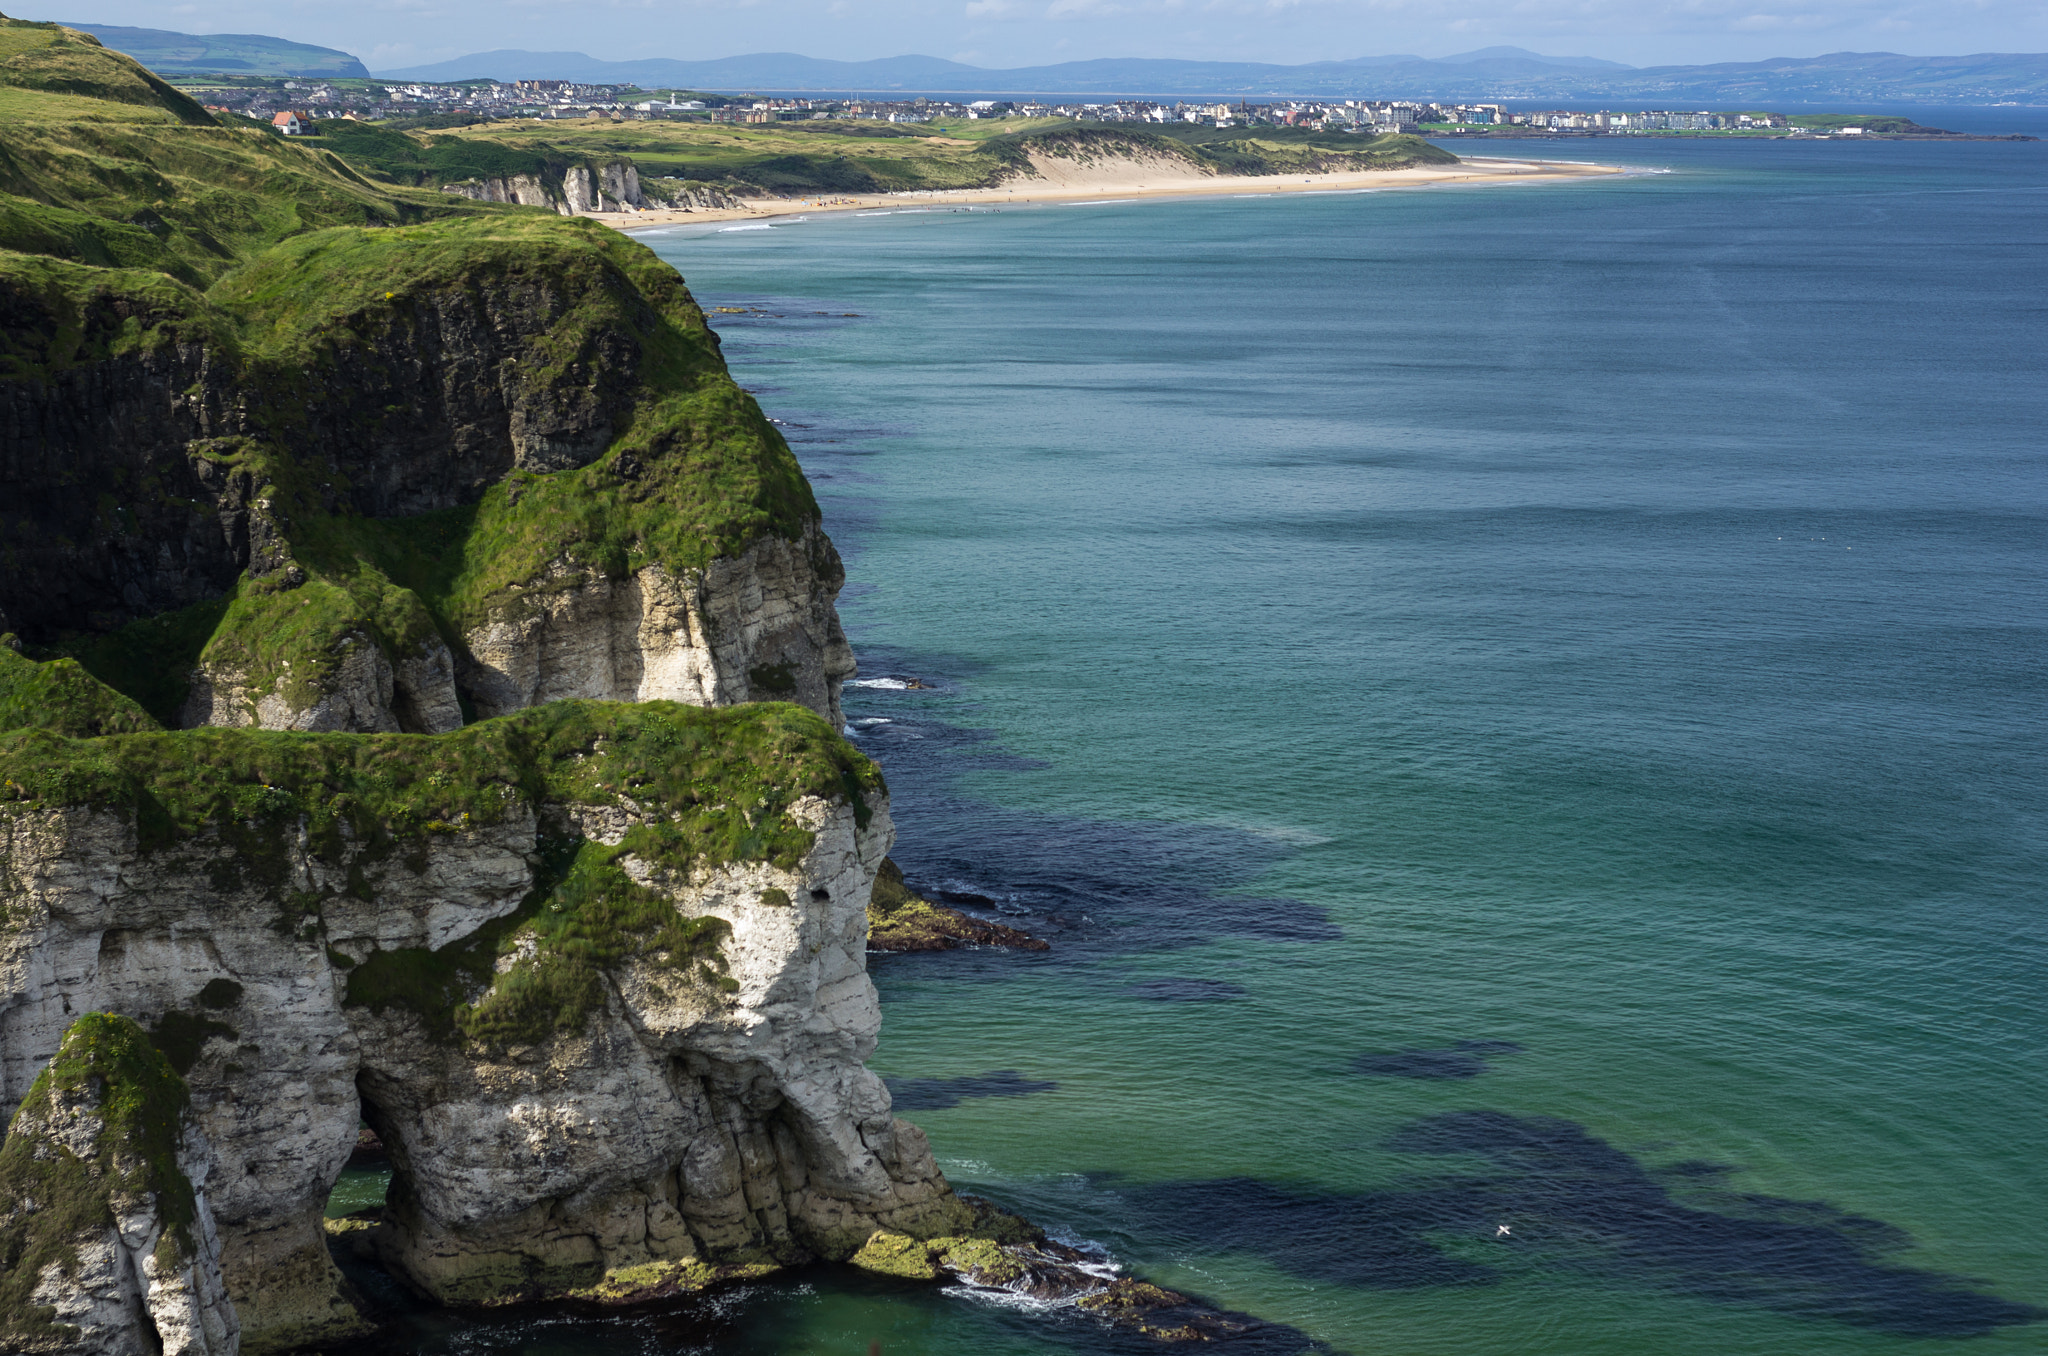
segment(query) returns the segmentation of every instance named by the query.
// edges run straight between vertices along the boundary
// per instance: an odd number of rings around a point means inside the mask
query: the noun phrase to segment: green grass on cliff
[[[290,856],[302,830],[313,857],[347,872],[346,892],[368,896],[363,862],[398,855],[422,868],[428,843],[554,804],[612,805],[629,796],[649,817],[614,847],[575,840],[544,843],[536,888],[517,912],[438,952],[414,948],[375,953],[348,970],[351,1003],[417,1012],[432,1031],[500,1044],[529,1043],[576,1028],[604,1001],[604,971],[637,958],[679,981],[729,991],[719,947],[728,932],[721,920],[684,918],[661,894],[628,876],[622,860],[629,854],[683,882],[702,870],[749,860],[795,869],[815,837],[790,809],[806,796],[851,804],[859,823],[869,820],[868,797],[885,791],[879,770],[809,709],[783,703],[708,710],[664,701],[631,705],[571,701],[535,708],[440,736],[323,735],[208,729],[77,739],[40,729],[0,733],[0,815],[89,805],[127,817],[146,851],[164,852],[211,830],[235,849],[235,858],[214,868],[217,888],[257,888],[275,912],[267,922],[308,942],[321,940],[324,894],[300,891]],[[508,953],[518,958],[501,974],[496,963]]]
[[[683,916],[663,895],[631,879],[620,860],[647,847],[644,831],[637,831],[616,847],[576,839],[545,843],[535,888],[513,914],[437,951],[412,948],[377,953],[349,969],[348,1002],[376,1009],[403,1008],[418,1014],[429,1033],[446,1039],[457,1034],[493,1046],[536,1044],[553,1035],[576,1033],[606,1001],[606,973],[626,961],[644,961],[660,977],[724,994],[736,990],[720,950],[731,929],[722,918]]]
[[[177,1152],[190,1104],[187,1086],[138,1025],[126,1017],[88,1012],[69,1026],[56,1056],[31,1086],[0,1149],[0,1346],[23,1351],[58,1350],[77,1329],[55,1323],[55,1309],[31,1301],[45,1268],[72,1270],[79,1265],[79,1245],[113,1229],[115,1197],[149,1199],[165,1229],[155,1257],[160,1266],[173,1269],[192,1255],[197,1206],[194,1188],[178,1166]],[[93,1159],[81,1159],[48,1129],[73,1130],[71,1107],[88,1108],[103,1121]]]
[[[0,124],[0,248],[93,264],[155,269],[201,289],[268,246],[309,230],[338,225],[383,226],[442,217],[502,213],[512,209],[369,181],[337,154],[292,142],[257,128],[124,125],[86,121]]]
[[[15,122],[39,112],[57,112],[66,120],[97,117],[115,121],[122,114],[149,116],[152,120],[210,125],[212,117],[191,98],[134,61],[106,48],[93,36],[52,23],[25,22],[0,16],[0,116]]]
[[[185,343],[206,344],[234,359],[240,344],[228,319],[207,306],[202,296],[188,285],[148,268],[120,266],[114,257],[124,243],[119,233],[67,237],[66,247],[88,238],[106,253],[107,264],[93,268],[29,253],[0,252],[0,380],[47,381],[66,370]],[[0,229],[5,229],[12,208],[0,201]]]
[[[152,730],[160,726],[139,704],[101,682],[74,660],[65,657],[46,663],[37,663],[15,652],[10,635],[0,637],[0,731],[25,728],[43,728],[65,736],[82,738]]]
[[[190,689],[190,676],[230,604],[232,596],[140,620],[109,634],[76,637],[72,655],[58,655],[52,662],[73,659],[97,680],[118,695],[132,700],[164,728],[176,728]],[[20,726],[45,724],[37,720],[21,719]],[[64,733],[79,733],[69,727],[49,724]]]
[[[189,455],[254,475],[259,498],[271,498],[306,583],[294,590],[246,577],[225,598],[108,633],[37,637],[40,658],[67,654],[164,723],[174,722],[198,660],[245,679],[254,697],[283,688],[300,706],[315,698],[345,648],[366,639],[399,660],[435,630],[459,653],[464,632],[546,588],[659,564],[681,575],[772,534],[793,540],[818,520],[817,505],[789,447],[727,373],[701,312],[674,271],[641,245],[593,223],[377,182],[332,149],[217,124],[132,61],[71,30],[0,19],[0,90],[161,113],[161,126],[67,116],[0,122],[0,379],[48,385],[100,364],[198,344],[248,417],[247,435],[192,445]],[[384,361],[377,349],[434,329],[444,304],[489,294],[538,308],[544,322],[520,354],[516,379],[527,390],[581,397],[625,348],[637,367],[630,387],[609,396],[610,445],[591,466],[546,474],[516,472],[471,504],[412,520],[370,520],[348,510],[347,484],[330,466],[300,462],[316,404],[366,447],[410,408],[348,409],[344,359],[357,374]],[[513,144],[359,129],[332,139],[414,147],[434,174],[460,165],[510,171],[573,154],[530,139]],[[156,520],[209,512],[164,490],[165,476],[144,466],[128,480],[99,487],[106,533],[121,532],[121,496],[155,495]]]
[[[145,850],[166,848],[211,828],[294,836],[303,817],[317,857],[340,862],[347,842],[423,843],[431,836],[496,822],[545,803],[610,804],[623,794],[672,816],[661,828],[635,831],[638,855],[687,873],[694,864],[762,860],[791,868],[808,849],[813,836],[786,812],[805,795],[852,801],[865,820],[865,794],[882,788],[879,770],[808,709],[781,703],[710,709],[665,702],[631,704],[567,701],[475,724],[446,736],[310,734],[207,728],[78,739],[39,729],[0,733],[0,814],[74,806],[107,809],[134,822]]]

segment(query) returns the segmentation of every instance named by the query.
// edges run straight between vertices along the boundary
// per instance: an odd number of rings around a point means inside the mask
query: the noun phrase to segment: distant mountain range
[[[68,25],[98,37],[106,46],[133,57],[160,74],[233,74],[263,76],[301,76],[318,78],[368,77],[369,72],[356,57],[346,52],[259,35],[225,34],[198,36],[163,30],[84,23]]]
[[[1591,58],[1545,56],[1517,48],[1496,47],[1439,59],[1397,55],[1298,65],[1149,59],[1106,59],[994,70],[922,55],[844,63],[781,52],[699,61],[653,59],[609,63],[572,52],[497,51],[385,73],[388,78],[424,81],[551,78],[590,83],[631,83],[647,88],[1007,95],[1301,96],[1624,102],[1728,107],[1778,103],[1904,102],[1937,104],[2048,103],[2048,54],[1987,54],[1953,57],[1915,57],[1884,53],[1846,53],[1745,63],[1637,68]]]
[[[411,81],[550,79],[698,90],[1012,96],[1324,97],[1542,101],[1720,108],[1810,104],[1908,103],[1913,104],[2048,104],[2048,53],[1921,57],[1882,53],[1845,53],[1744,63],[1636,68],[1595,58],[1546,56],[1517,47],[1491,47],[1437,59],[1398,54],[1298,65],[1153,59],[1105,59],[995,70],[917,54],[855,63],[784,53],[764,53],[700,61],[662,59],[607,62],[576,52],[496,51],[381,73],[381,78]],[[368,75],[358,60],[344,52],[255,35],[194,36],[160,30],[76,24],[160,72],[320,76]]]

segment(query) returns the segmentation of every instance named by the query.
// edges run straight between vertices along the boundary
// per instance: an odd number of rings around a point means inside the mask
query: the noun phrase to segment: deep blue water
[[[1656,142],[1551,148],[1659,171],[1598,182],[874,216],[646,235],[712,306],[736,371],[797,445],[851,569],[843,610],[869,682],[918,676],[933,687],[852,689],[851,728],[889,774],[905,871],[1054,941],[1044,956],[985,951],[882,960],[883,1069],[956,1183],[1114,1251],[1130,1268],[1271,1324],[1246,1349],[1410,1353],[2022,1353],[2048,1348],[2048,1014],[2047,474],[2043,443],[2048,147]],[[1127,1349],[1093,1321],[821,1272],[630,1323],[529,1316],[428,1341],[463,1350],[984,1353]]]

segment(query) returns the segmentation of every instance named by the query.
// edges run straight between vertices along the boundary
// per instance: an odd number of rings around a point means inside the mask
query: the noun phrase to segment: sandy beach
[[[1471,157],[1455,165],[1312,175],[1229,176],[1198,173],[1184,163],[1162,159],[1150,162],[1121,158],[1085,164],[1033,157],[1039,177],[995,188],[751,200],[736,208],[586,214],[622,230],[842,211],[948,207],[975,208],[1196,196],[1268,195],[1297,192],[1328,192],[1518,181],[1558,181],[1625,173],[1617,167],[1570,162]]]

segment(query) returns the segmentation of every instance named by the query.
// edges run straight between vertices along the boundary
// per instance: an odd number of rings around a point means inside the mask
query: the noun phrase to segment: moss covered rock
[[[85,1353],[161,1350],[169,1356],[210,1356],[234,1351],[239,1329],[221,1286],[218,1240],[200,1188],[211,1159],[193,1124],[187,1086],[138,1025],[125,1017],[89,1012],[67,1029],[60,1050],[24,1098],[0,1147],[0,1338],[10,1350]]]
[[[923,898],[909,888],[900,868],[891,860],[885,860],[879,870],[869,908],[869,950],[880,952],[912,952],[952,950],[965,945],[992,945],[1031,951],[1048,951],[1049,943],[1017,930],[983,920]]]

